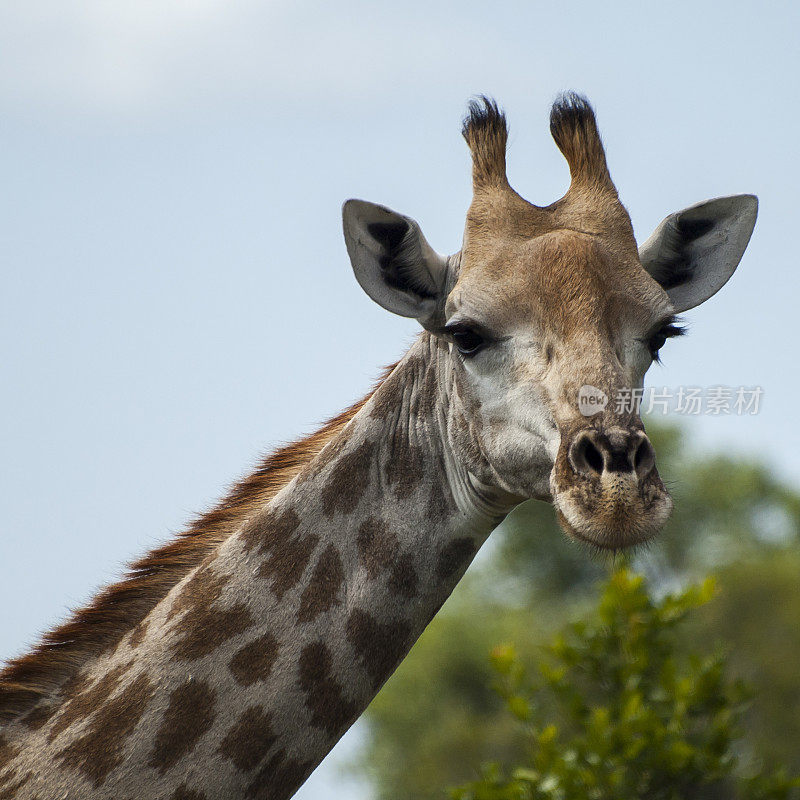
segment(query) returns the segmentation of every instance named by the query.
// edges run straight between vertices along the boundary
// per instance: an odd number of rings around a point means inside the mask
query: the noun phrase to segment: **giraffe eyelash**
[[[648,346],[652,360],[657,363],[661,364],[660,351],[668,339],[684,335],[688,332],[686,326],[682,325],[679,317],[672,315],[661,323],[660,327],[655,331],[646,339],[642,341]]]

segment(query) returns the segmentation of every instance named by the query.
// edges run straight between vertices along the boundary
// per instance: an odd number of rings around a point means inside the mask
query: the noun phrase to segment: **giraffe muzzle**
[[[672,501],[656,469],[655,451],[648,437],[640,427],[599,426],[579,429],[562,441],[551,478],[551,489],[560,524],[568,535],[602,548],[618,549],[644,542],[654,536],[667,520],[672,510]]]

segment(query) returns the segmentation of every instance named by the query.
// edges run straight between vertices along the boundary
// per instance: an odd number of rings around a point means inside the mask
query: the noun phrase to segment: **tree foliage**
[[[496,764],[485,766],[481,779],[451,792],[453,800],[616,800],[620,798],[646,798],[650,800],[686,800],[690,798],[760,800],[797,797],[800,779],[788,779],[784,774],[743,776],[743,760],[736,748],[746,692],[741,682],[726,678],[724,655],[684,651],[675,629],[691,611],[709,601],[714,583],[709,581],[655,601],[646,591],[643,578],[624,569],[615,572],[605,586],[597,608],[581,622],[571,624],[546,646],[547,657],[532,671],[511,645],[496,647],[491,656],[499,691],[509,713],[523,725],[528,754],[519,764],[506,773]]]

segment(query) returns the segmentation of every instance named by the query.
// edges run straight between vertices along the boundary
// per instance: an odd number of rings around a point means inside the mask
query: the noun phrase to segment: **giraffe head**
[[[521,499],[534,497],[553,501],[566,533],[597,546],[615,548],[643,541],[659,530],[670,514],[672,502],[657,472],[654,453],[635,404],[614,402],[642,386],[645,373],[668,338],[681,333],[674,316],[705,301],[722,287],[738,265],[756,221],[757,199],[750,195],[721,198],[696,205],[667,217],[643,246],[637,247],[629,217],[611,179],[593,111],[583,98],[569,93],[554,104],[550,124],[553,138],[569,164],[572,182],[566,195],[551,205],[539,208],[520,197],[507,182],[505,163],[507,131],[504,115],[487,99],[472,104],[462,132],[472,154],[473,191],[461,252],[445,258],[430,248],[416,221],[378,205],[356,200],[344,203],[344,236],[357,279],[371,298],[392,312],[414,318],[448,346],[447,437],[455,458],[477,491],[493,490]]]

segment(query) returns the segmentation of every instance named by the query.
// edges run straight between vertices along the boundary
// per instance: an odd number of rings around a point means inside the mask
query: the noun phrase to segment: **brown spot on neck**
[[[230,639],[244,632],[255,624],[247,604],[237,603],[228,608],[220,608],[213,606],[195,606],[186,614],[180,625],[186,630],[173,646],[174,659],[179,661],[199,659],[213,652]]]
[[[376,443],[367,440],[345,455],[339,457],[333,466],[322,489],[321,496],[323,513],[329,517],[338,512],[348,514],[355,510],[370,483],[372,464],[376,450]]]
[[[350,439],[347,427],[340,432],[338,436],[327,444],[323,449],[298,475],[296,480],[297,485],[301,485],[315,478],[319,475],[333,462],[339,457],[346,447]]]
[[[438,521],[442,521],[456,511],[456,504],[449,486],[446,486],[444,478],[432,480],[428,497],[427,511],[430,517]]]
[[[464,537],[456,539],[447,544],[439,553],[437,564],[437,575],[441,580],[446,580],[465,568],[476,552],[476,546],[472,539]]]
[[[409,648],[410,625],[403,621],[398,621],[391,624],[377,622],[370,614],[360,609],[355,609],[349,616],[347,624],[347,638],[355,652],[356,656],[372,679],[375,689],[379,688],[394,670]]]
[[[261,768],[247,788],[246,798],[256,800],[288,800],[295,792],[312,771],[314,763],[297,761],[287,756],[286,749],[281,749],[268,759],[265,765]]]
[[[375,578],[392,563],[396,555],[399,545],[397,537],[390,529],[386,522],[376,517],[369,517],[359,525],[356,540],[360,561],[370,578]]]
[[[52,741],[75,722],[86,718],[105,702],[121,681],[133,664],[132,660],[113,667],[95,683],[87,688],[86,680],[81,681],[75,680],[73,684],[73,694],[63,706],[52,727],[48,733],[48,741]]]
[[[19,750],[16,746],[12,745],[4,735],[0,733],[0,769],[2,769],[15,757]]]
[[[299,517],[292,509],[276,513],[269,511],[252,524],[252,537],[259,542],[259,551],[266,556],[259,569],[258,576],[270,581],[270,587],[280,602],[284,594],[295,586],[300,580],[317,545],[319,539],[316,534],[301,531],[297,532],[300,522]]]
[[[58,756],[64,764],[80,772],[97,788],[102,785],[111,771],[122,762],[125,744],[143,715],[156,689],[145,674],[141,674],[121,692],[101,706],[93,718],[86,732],[61,751]]]
[[[438,398],[437,369],[435,360],[427,360],[421,359],[421,379],[418,378],[412,410],[412,414],[418,417],[432,420],[436,413]],[[433,343],[438,347],[444,346],[439,339]]]
[[[344,569],[338,552],[334,545],[329,544],[321,554],[314,569],[309,582],[302,594],[297,618],[299,623],[303,623],[311,621],[321,614],[340,604],[341,600],[341,592],[345,579]]]
[[[241,686],[248,686],[259,681],[265,681],[269,676],[279,653],[279,644],[276,638],[270,633],[266,633],[254,641],[241,647],[233,656],[229,664],[229,668],[235,679]]]
[[[187,783],[183,783],[179,786],[178,786],[168,800],[207,800],[207,796],[204,792],[197,790],[188,788]]]
[[[253,520],[243,533],[242,540],[247,549],[257,549],[263,554],[267,554],[277,546],[281,546],[283,542],[287,541],[300,525],[300,518],[294,509],[290,507],[279,510],[269,510]]]
[[[227,577],[215,572],[210,566],[206,565],[198,568],[173,600],[166,617],[167,622],[188,610],[199,607],[210,605],[218,600],[227,581]]]
[[[332,674],[332,661],[330,651],[324,642],[319,641],[303,647],[299,662],[299,684],[306,695],[306,706],[311,713],[311,724],[324,730],[334,740],[358,717],[359,707],[344,696],[342,689]]]
[[[211,727],[216,715],[216,699],[215,692],[207,682],[191,678],[170,693],[169,703],[156,736],[148,764],[163,774],[193,750],[199,740]]]
[[[406,553],[393,564],[388,584],[389,589],[395,594],[410,599],[416,595],[418,587],[418,577],[415,569],[413,556],[409,553]]]
[[[256,768],[262,759],[277,740],[271,726],[271,716],[259,706],[251,706],[240,717],[228,732],[220,744],[219,752],[236,766],[240,770],[248,772]]]
[[[408,443],[408,434],[404,432],[394,438],[384,469],[385,477],[388,485],[392,490],[396,498],[401,501],[410,497],[422,481],[426,470],[425,460],[422,448]]]
[[[385,421],[398,411],[402,404],[404,389],[408,382],[409,364],[411,359],[407,357],[404,361],[397,365],[393,371],[384,381],[370,399],[369,408],[369,414],[371,418]]]

